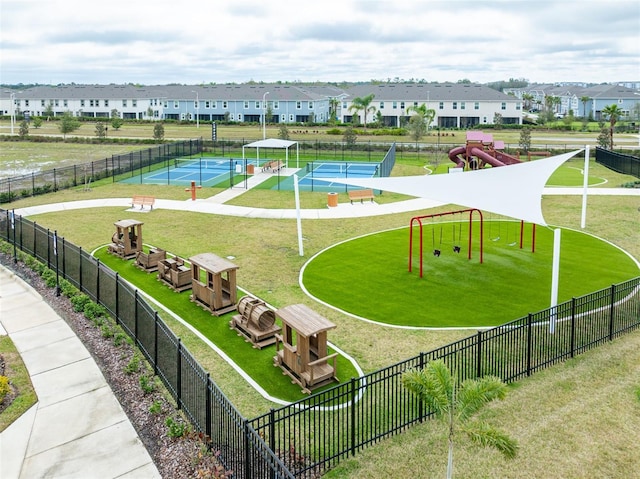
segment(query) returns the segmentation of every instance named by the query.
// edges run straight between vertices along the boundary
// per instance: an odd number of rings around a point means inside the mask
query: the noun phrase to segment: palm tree
[[[421,117],[425,124],[426,124],[427,130],[435,117],[436,113],[435,109],[429,109],[424,103],[418,106],[411,106],[407,108],[407,112],[413,112],[420,117]]]
[[[524,103],[524,107],[527,112],[531,109],[533,100],[534,100],[534,96],[533,95],[528,93],[524,93],[522,96],[522,99]]]
[[[356,97],[352,100],[352,104],[349,108],[350,111],[354,110],[358,111],[362,110],[364,114],[364,118],[363,125],[366,130],[367,118],[367,114],[375,112],[376,110],[375,106],[370,105],[376,95],[371,94],[364,97]]]
[[[586,118],[586,104],[589,102],[590,98],[589,96],[581,96],[580,99],[583,105],[583,117]]]
[[[493,447],[502,453],[507,458],[515,457],[518,447],[516,442],[484,421],[470,421],[471,417],[484,405],[495,399],[503,399],[506,394],[507,385],[495,376],[487,376],[479,379],[465,380],[459,386],[443,360],[430,361],[423,370],[409,370],[402,375],[402,384],[423,402],[436,417],[444,421],[448,429],[448,450],[447,479],[451,479],[453,472],[453,450],[455,433],[457,429],[463,432],[474,442],[480,445]]]
[[[602,113],[604,117],[609,119],[609,123],[610,127],[609,131],[610,141],[610,150],[613,150],[614,146],[613,135],[614,131],[614,127],[616,123],[622,114],[621,109],[615,104],[606,106],[607,107],[603,108]]]

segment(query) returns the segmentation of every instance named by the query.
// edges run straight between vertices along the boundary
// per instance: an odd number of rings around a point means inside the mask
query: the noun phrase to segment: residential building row
[[[20,91],[4,89],[0,93],[0,110],[4,115],[59,116],[67,112],[77,117],[110,118],[116,115],[124,119],[146,120],[221,121],[244,123],[261,123],[266,116],[268,123],[298,124],[303,123],[327,123],[332,117],[342,123],[351,123],[357,114],[360,123],[381,122],[384,126],[395,127],[405,125],[412,113],[412,109],[424,105],[436,113],[431,127],[452,128],[471,128],[494,124],[498,117],[503,124],[522,124],[525,108],[542,109],[548,95],[561,97],[561,102],[554,106],[559,114],[572,110],[577,115],[584,110],[597,118],[604,107],[613,103],[620,104],[622,111],[632,111],[640,98],[637,90],[615,85],[599,85],[595,87],[536,85],[503,93],[480,84],[470,83],[380,83],[340,85],[269,83],[140,86],[131,84],[119,85],[77,85],[37,86]],[[366,111],[353,109],[354,98],[362,98],[374,95]],[[584,106],[581,99],[589,95],[590,101]]]
[[[545,109],[549,98],[554,97],[559,99],[550,106],[555,114],[565,116],[572,112],[574,116],[579,117],[592,118],[597,121],[604,119],[602,112],[606,107],[614,104],[618,106],[622,113],[623,118],[640,119],[640,89],[620,84],[601,84],[593,86],[589,86],[562,84],[532,84],[524,88],[504,90],[506,94],[510,94],[522,100],[525,110],[540,111]],[[630,86],[635,83],[627,82]]]

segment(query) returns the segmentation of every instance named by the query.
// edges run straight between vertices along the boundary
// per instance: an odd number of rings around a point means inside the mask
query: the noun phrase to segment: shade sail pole
[[[554,235],[552,269],[551,301],[551,307],[550,328],[549,332],[554,334],[557,313],[558,295],[559,278],[560,256],[561,232],[561,228],[556,228],[554,231]]]
[[[582,211],[581,214],[581,227],[583,230],[586,226],[586,216],[587,202],[588,182],[589,166],[590,146],[586,144],[585,151],[584,179],[583,186]]]
[[[294,174],[294,182],[295,204],[296,208],[297,228],[298,240],[299,252],[299,256],[304,256],[303,247],[301,222],[300,200],[299,195],[298,178],[297,174]]]

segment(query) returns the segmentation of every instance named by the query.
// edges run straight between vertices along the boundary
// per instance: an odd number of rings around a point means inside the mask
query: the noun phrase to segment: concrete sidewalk
[[[3,479],[26,479],[59,477],[78,478],[161,478],[148,453],[92,357],[68,325],[32,288],[6,268],[0,266],[0,334],[9,334],[28,370],[39,401],[0,434],[0,474]]]

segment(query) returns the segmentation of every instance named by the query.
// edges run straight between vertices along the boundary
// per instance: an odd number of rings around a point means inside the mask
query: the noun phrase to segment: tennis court
[[[305,168],[306,174],[298,180],[299,187],[306,189],[322,191],[345,190],[349,188],[359,188],[330,181],[326,178],[372,178],[380,175],[380,163],[348,162],[322,162],[314,161],[308,163]]]
[[[255,164],[254,160],[235,158],[198,157],[200,158],[179,158],[170,160],[163,166],[121,181],[126,183],[176,185],[190,185],[194,180],[198,185],[207,186],[213,186],[232,177],[237,174],[245,174],[248,166]]]

